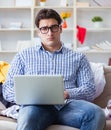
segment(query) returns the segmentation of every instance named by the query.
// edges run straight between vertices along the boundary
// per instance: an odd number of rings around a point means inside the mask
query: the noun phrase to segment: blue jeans
[[[72,100],[72,101],[65,105],[61,110],[57,110],[53,105],[33,105],[27,106],[29,105],[23,106],[22,106],[19,112],[19,116],[17,126],[17,130],[45,130],[49,125],[54,124],[68,125],[69,126],[78,128],[81,130],[103,130],[105,123],[105,117],[104,113],[101,108],[89,102],[81,100]]]

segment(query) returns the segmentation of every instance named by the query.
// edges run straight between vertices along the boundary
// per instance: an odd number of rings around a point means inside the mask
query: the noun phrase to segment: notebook
[[[60,75],[19,75],[14,77],[14,85],[15,93],[16,103],[19,104],[23,105],[34,104],[46,105],[57,104],[64,104],[64,86],[63,77]]]

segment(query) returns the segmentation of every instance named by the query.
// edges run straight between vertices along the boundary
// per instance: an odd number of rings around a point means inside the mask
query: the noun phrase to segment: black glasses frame
[[[40,32],[43,34],[47,34],[49,31],[50,28],[51,32],[58,32],[60,28],[58,27],[61,27],[57,24],[54,25],[49,26],[51,27],[46,26],[39,28]]]

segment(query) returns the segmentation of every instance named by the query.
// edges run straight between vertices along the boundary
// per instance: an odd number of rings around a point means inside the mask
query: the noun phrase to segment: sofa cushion
[[[6,121],[0,120],[0,130],[16,130],[16,125],[18,125],[14,122]],[[80,130],[78,129],[66,126],[60,125],[53,125],[49,127],[45,130]]]
[[[16,120],[8,117],[2,116],[0,116],[0,122],[1,120],[5,121],[16,122]]]
[[[16,130],[16,123],[14,122],[7,121],[1,120],[0,121],[0,130]]]
[[[0,130],[16,130],[16,124],[17,126],[16,122],[9,121],[1,120],[0,118]],[[78,129],[66,126],[58,125],[53,125],[49,127],[45,130],[80,130]],[[111,120],[108,120],[107,119],[106,124],[105,130],[111,130]]]
[[[111,120],[107,120],[106,122],[106,126],[104,130],[111,130]]]
[[[80,129],[69,127],[70,126],[57,125],[52,125],[45,130],[78,130]]]

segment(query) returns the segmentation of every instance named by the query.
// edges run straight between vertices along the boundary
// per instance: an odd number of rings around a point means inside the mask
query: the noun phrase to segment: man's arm
[[[4,99],[10,102],[15,102],[15,98],[14,87],[14,80],[13,82],[14,75],[23,74],[23,64],[21,59],[18,53],[14,58],[10,66],[6,80],[4,84],[3,85],[3,95]]]
[[[95,93],[96,91],[94,81],[94,77],[89,63],[85,55],[83,55],[80,62],[77,73],[76,88],[68,89],[65,90],[69,93],[66,95],[69,95],[69,98],[74,99],[81,99],[85,100],[90,101],[94,100]]]

